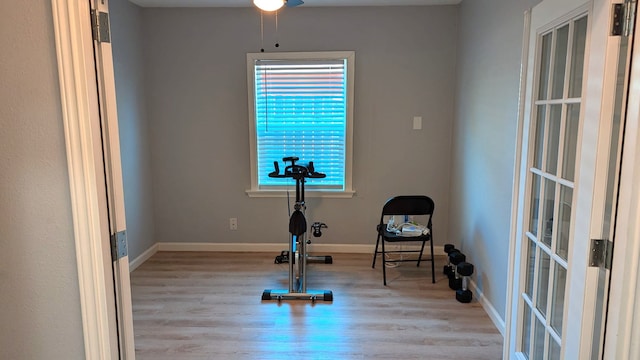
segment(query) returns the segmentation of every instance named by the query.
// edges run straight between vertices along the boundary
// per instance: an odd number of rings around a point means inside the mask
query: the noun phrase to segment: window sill
[[[295,189],[289,190],[255,190],[251,189],[246,191],[247,195],[251,198],[262,198],[291,197],[295,197]],[[320,191],[308,190],[304,192],[306,198],[352,198],[356,195],[354,190],[338,191]]]

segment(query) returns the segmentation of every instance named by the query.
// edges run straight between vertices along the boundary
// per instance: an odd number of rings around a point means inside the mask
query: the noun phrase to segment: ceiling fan
[[[274,11],[279,9],[285,5],[288,7],[296,7],[305,3],[301,0],[253,0],[254,5],[260,9],[264,11]]]

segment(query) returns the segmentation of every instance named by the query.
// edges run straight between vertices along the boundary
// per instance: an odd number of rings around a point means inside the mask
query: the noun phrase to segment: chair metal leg
[[[386,277],[386,262],[385,245],[385,241],[383,237],[382,240],[382,252],[383,270],[383,282],[384,286],[387,286]]]
[[[432,283],[435,283],[435,262],[433,246],[433,236],[431,236],[430,241],[431,259],[432,277]]]
[[[422,260],[422,259],[424,248],[426,241],[423,241],[422,244],[418,259],[417,263],[417,267],[419,267]]]
[[[379,232],[378,234],[377,240],[376,244],[375,249],[373,256],[372,268],[375,268],[376,260],[378,252],[378,248],[381,236]]]

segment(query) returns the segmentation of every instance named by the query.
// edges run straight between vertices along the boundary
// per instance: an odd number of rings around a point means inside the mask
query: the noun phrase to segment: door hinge
[[[126,229],[115,234],[111,234],[111,243],[112,257],[112,261],[116,261],[123,257],[127,256],[127,246]]]
[[[591,242],[589,262],[589,267],[596,267],[603,268],[609,270],[611,269],[612,258],[613,252],[613,244],[611,241],[603,239],[592,239]]]
[[[93,33],[93,39],[101,43],[110,43],[109,14],[105,12],[99,12],[95,10],[91,10],[91,17]]]
[[[613,4],[612,15],[611,36],[621,36],[628,37],[632,33],[635,22],[637,0],[625,0],[624,3]]]

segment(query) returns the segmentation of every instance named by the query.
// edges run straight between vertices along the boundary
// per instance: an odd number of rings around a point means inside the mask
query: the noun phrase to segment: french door
[[[517,219],[514,282],[507,344],[509,357],[532,359],[601,359],[610,267],[605,258],[612,250],[622,136],[630,37],[610,37],[615,0],[544,0],[531,11],[527,70],[525,87],[521,169]],[[624,12],[617,15],[623,20]]]

